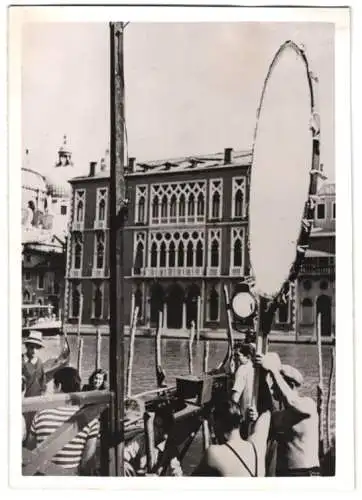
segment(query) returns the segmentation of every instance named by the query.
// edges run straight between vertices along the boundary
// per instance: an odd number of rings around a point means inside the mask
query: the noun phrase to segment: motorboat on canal
[[[62,329],[62,322],[53,312],[53,306],[49,305],[29,304],[23,304],[22,309],[22,337],[24,338],[28,336],[31,330],[37,330],[42,332],[43,336],[51,336],[60,334]]]

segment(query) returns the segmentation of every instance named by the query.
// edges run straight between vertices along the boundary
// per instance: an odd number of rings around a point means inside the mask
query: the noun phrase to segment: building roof
[[[251,164],[252,154],[250,150],[242,150],[240,151],[233,151],[232,154],[230,163],[225,163],[224,158],[225,153],[223,152],[201,155],[194,155],[183,157],[160,160],[141,162],[137,162],[133,172],[126,174],[129,176],[143,174],[141,175],[159,173],[172,173],[187,170],[191,171],[200,170],[206,170],[210,168],[219,167],[247,166]]]
[[[224,163],[224,152],[201,155],[193,155],[182,157],[140,162],[134,163],[134,171],[125,173],[127,177],[142,175],[142,176],[149,175],[175,173],[187,170],[191,172],[210,169],[217,167],[226,168],[240,166],[250,166],[252,159],[252,154],[250,150],[232,151],[232,158],[230,163]],[[109,178],[110,174],[109,170],[98,170],[91,176],[80,176],[72,178],[69,182],[72,183],[74,182],[98,179],[105,179]]]
[[[329,257],[334,257],[336,256],[332,253],[327,252],[319,250],[309,249],[306,252],[305,257],[308,258],[317,258],[324,257],[322,258]]]

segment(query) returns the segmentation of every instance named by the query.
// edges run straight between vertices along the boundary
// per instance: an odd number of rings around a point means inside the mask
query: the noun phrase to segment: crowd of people
[[[318,416],[316,404],[312,398],[300,395],[299,390],[303,382],[303,377],[297,369],[289,365],[282,364],[278,355],[272,352],[265,355],[256,354],[254,344],[237,344],[234,355],[236,368],[231,395],[220,401],[216,402],[213,414],[213,423],[217,443],[208,447],[193,475],[198,476],[249,476],[253,477],[272,476],[288,477],[293,476],[311,476],[320,475],[319,452]],[[258,408],[253,403],[253,389],[256,369],[259,369],[259,383]]]
[[[303,377],[295,367],[283,364],[276,353],[256,354],[254,344],[245,342],[236,344],[233,355],[233,382],[231,391],[215,402],[211,417],[214,438],[212,444],[206,449],[200,463],[193,472],[194,476],[251,477],[274,476],[308,476],[319,475],[319,450],[318,416],[316,405],[313,399],[300,395],[299,389],[303,383]],[[69,474],[91,474],[100,430],[99,418],[94,418],[78,432],[76,436],[53,457],[52,462],[66,469]],[[23,417],[23,445],[30,449],[36,448],[81,408],[76,405],[42,410],[36,413],[26,413]],[[43,347],[41,333],[32,331],[25,341],[26,352],[23,357],[22,374],[22,397],[43,395],[47,389],[43,366],[37,351]],[[97,370],[90,376],[87,384],[82,385],[78,371],[71,367],[62,367],[53,376],[53,393],[67,393],[107,389],[107,373],[103,370]],[[125,446],[125,475],[144,475],[146,470],[146,456],[144,442],[135,440]],[[155,473],[165,469],[165,444],[169,430],[163,418],[162,435],[158,437],[154,453],[156,464],[154,468]],[[169,464],[167,475],[179,476],[183,475],[176,449]],[[135,413],[140,417],[141,411],[130,407],[126,411],[126,421]],[[257,369],[259,376],[257,406],[253,399],[255,395],[255,379]]]
[[[99,418],[94,418],[83,427],[70,442],[54,455],[52,463],[65,469],[68,475],[93,475],[95,471],[95,456],[100,427]],[[23,445],[31,450],[37,447],[47,439],[76,413],[81,409],[79,405],[64,406],[41,410],[37,412],[27,412],[23,414]],[[24,398],[45,395],[47,387],[43,364],[38,355],[38,351],[44,347],[41,332],[32,330],[24,342],[25,348],[22,365],[22,394]],[[53,386],[48,392],[55,393],[73,393],[82,391],[103,390],[107,388],[107,371],[100,369],[95,370],[91,375],[87,383],[82,386],[81,377],[75,368],[66,366],[58,369],[55,373],[52,381]]]

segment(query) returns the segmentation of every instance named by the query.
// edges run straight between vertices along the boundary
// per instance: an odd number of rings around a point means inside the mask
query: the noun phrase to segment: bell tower
[[[63,143],[61,147],[59,148],[58,153],[58,160],[55,166],[56,167],[64,167],[73,166],[73,163],[71,158],[72,154],[67,143],[67,138],[66,134],[64,134],[63,139]]]

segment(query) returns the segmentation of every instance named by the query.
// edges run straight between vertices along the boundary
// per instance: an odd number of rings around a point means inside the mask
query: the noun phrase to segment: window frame
[[[46,273],[45,271],[43,272],[39,272],[37,275],[37,289],[40,290],[44,290],[45,288],[45,277]],[[40,286],[40,279],[41,275],[43,279],[43,286]]]
[[[246,175],[232,177],[232,208],[231,215],[232,219],[244,219],[246,216]],[[236,196],[238,191],[242,191],[243,198],[242,199],[242,215],[236,215]],[[242,184],[239,186],[236,182],[242,180]]]

